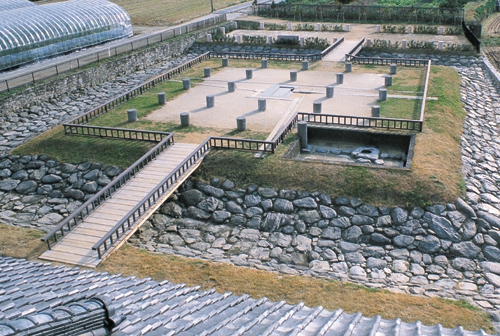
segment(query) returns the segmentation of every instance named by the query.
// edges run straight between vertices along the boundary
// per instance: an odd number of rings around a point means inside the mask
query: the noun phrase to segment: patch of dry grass
[[[433,67],[431,73],[431,82],[428,96],[438,97],[437,101],[427,101],[424,131],[417,135],[412,170],[406,171],[335,165],[330,164],[282,160],[281,156],[285,153],[288,145],[295,139],[293,135],[288,137],[285,145],[278,147],[277,153],[260,160],[255,160],[252,154],[226,151],[214,151],[207,156],[194,176],[200,179],[207,180],[214,176],[232,179],[238,186],[245,186],[251,183],[282,189],[298,189],[324,192],[334,197],[338,196],[357,197],[370,204],[390,206],[423,206],[436,203],[453,202],[463,191],[463,182],[461,172],[460,136],[465,115],[460,99],[460,77],[455,70],[445,67]]]
[[[157,26],[172,25],[188,21],[195,18],[211,13],[211,2],[213,2],[214,11],[216,10],[241,3],[237,0],[185,0],[181,1],[175,0],[112,0],[112,2],[120,6],[128,12],[134,25],[145,26]]]
[[[139,277],[151,277],[158,281],[166,279],[174,283],[185,283],[190,286],[200,285],[202,289],[214,288],[221,293],[230,291],[237,295],[248,294],[255,299],[266,297],[273,301],[285,300],[289,305],[303,302],[310,307],[322,306],[328,310],[342,309],[349,313],[361,312],[366,316],[380,315],[386,319],[400,318],[406,322],[422,321],[425,325],[441,323],[444,327],[453,328],[460,325],[469,330],[483,329],[492,331],[491,323],[487,314],[476,309],[464,308],[462,303],[450,302],[440,299],[419,297],[403,294],[397,294],[384,290],[377,290],[342,282],[302,276],[288,276],[253,269],[206,261],[152,253],[125,245],[99,266],[97,270],[126,275],[135,275]]]
[[[8,256],[16,258],[24,258],[30,260],[35,260],[46,250],[47,246],[40,240],[45,234],[43,231],[12,226],[0,223],[0,256]]]
[[[255,299],[266,297],[273,301],[285,300],[289,305],[303,302],[310,307],[322,306],[328,310],[342,309],[349,313],[361,312],[366,316],[380,315],[386,319],[400,318],[406,322],[421,321],[425,324],[440,324],[451,329],[460,325],[469,330],[483,329],[487,331],[493,331],[488,314],[461,301],[455,302],[434,298],[419,297],[403,294],[397,294],[384,290],[377,290],[343,282],[308,277],[290,276],[230,265],[148,252],[125,244],[95,270],[126,276],[134,275],[139,278],[150,277],[157,281],[169,280],[174,283],[184,283],[190,286],[200,285],[203,290],[213,288],[222,293],[230,291],[237,295],[248,294]],[[39,239],[44,235],[42,231],[11,226],[0,223],[0,255],[34,260],[45,251],[46,245]]]

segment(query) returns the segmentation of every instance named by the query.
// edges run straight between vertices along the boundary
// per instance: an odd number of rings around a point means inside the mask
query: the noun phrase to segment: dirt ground
[[[337,83],[336,72],[330,71],[307,71],[297,70],[297,81],[290,81],[290,70],[270,69],[253,69],[253,79],[246,79],[246,69],[236,68],[227,68],[208,78],[201,84],[191,88],[188,92],[170,101],[162,108],[157,110],[147,117],[147,120],[178,123],[182,112],[189,112],[191,124],[200,127],[231,130],[236,128],[236,118],[242,116],[246,117],[247,128],[257,132],[270,132],[276,127],[280,127],[283,122],[296,111],[313,113],[313,104],[321,101],[323,113],[359,116],[371,116],[371,106],[377,104],[378,90],[384,86],[384,74],[363,73],[345,73],[343,85]],[[258,98],[266,98],[266,111],[258,111]],[[214,96],[215,106],[211,108],[206,107],[206,98],[209,94]],[[326,98],[326,86],[334,86],[334,98]],[[235,92],[228,92],[228,85],[229,81],[234,81],[236,86]]]

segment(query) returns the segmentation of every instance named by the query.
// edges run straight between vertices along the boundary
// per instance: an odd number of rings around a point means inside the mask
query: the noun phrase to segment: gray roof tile
[[[360,314],[347,314],[341,310],[329,311],[321,307],[309,308],[302,304],[289,305],[284,302],[273,303],[265,298],[257,300],[251,298],[247,295],[235,296],[230,293],[220,294],[214,290],[200,291],[198,287],[188,287],[182,284],[173,284],[167,281],[159,283],[147,278],[125,277],[61,266],[54,266],[10,258],[0,257],[0,328],[2,328],[1,322],[25,314],[27,318],[34,316],[79,298],[89,298],[95,294],[104,295],[110,298],[118,314],[126,316],[126,320],[117,327],[112,335],[200,335],[204,336],[211,335],[336,335],[348,334],[354,336],[369,335],[384,336],[395,335],[408,336],[412,335],[439,336],[461,335],[468,336],[485,335],[483,331],[469,332],[461,328],[447,329],[440,326],[424,326],[419,323],[405,323],[398,320],[385,320],[378,317],[364,317]]]

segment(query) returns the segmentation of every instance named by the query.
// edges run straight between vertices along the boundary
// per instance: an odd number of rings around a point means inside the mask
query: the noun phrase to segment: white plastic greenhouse
[[[26,0],[1,0],[0,5],[0,70],[13,67],[40,59],[49,57],[120,38],[129,37],[133,35],[130,17],[127,12],[120,7],[106,0],[75,0],[44,5],[36,5]]]

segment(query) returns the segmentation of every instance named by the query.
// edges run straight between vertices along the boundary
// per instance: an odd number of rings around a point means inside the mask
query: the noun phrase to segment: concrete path
[[[323,61],[332,62],[336,62],[345,61],[345,54],[351,51],[359,42],[359,40],[345,40],[331,52],[323,58]]]

